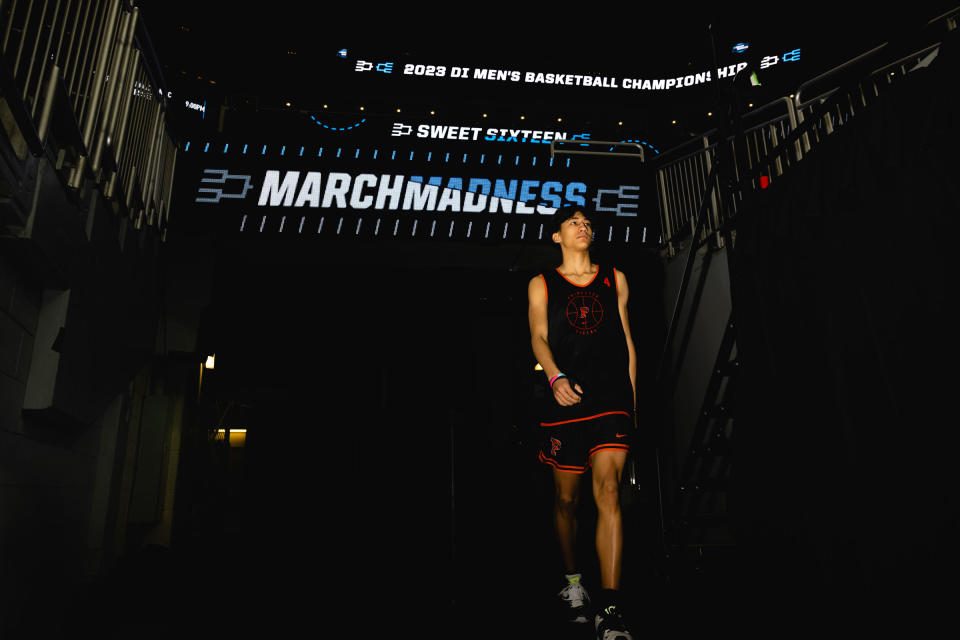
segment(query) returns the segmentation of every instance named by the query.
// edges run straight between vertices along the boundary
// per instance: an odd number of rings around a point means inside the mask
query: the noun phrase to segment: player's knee
[[[555,492],[555,506],[559,511],[572,514],[576,511],[578,503],[578,496],[575,494],[567,493],[557,491],[559,492]]]
[[[598,480],[594,486],[594,496],[598,509],[619,509],[619,484],[615,478],[604,478]]]

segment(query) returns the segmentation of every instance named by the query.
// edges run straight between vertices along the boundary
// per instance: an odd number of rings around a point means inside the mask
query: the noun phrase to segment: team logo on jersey
[[[557,454],[561,446],[561,441],[555,438],[551,438],[550,443],[551,441],[551,457],[556,457]]]
[[[605,277],[603,281],[605,285],[609,288],[611,286],[608,277]]]
[[[588,291],[572,293],[568,298],[566,309],[566,316],[570,324],[579,335],[587,335],[596,333],[596,329],[602,321],[604,312],[603,307],[596,292]]]

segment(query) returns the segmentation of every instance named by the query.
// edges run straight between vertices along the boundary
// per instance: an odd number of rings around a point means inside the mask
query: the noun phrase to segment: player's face
[[[577,212],[561,224],[560,231],[554,235],[554,240],[564,246],[572,248],[587,248],[591,244],[593,231],[591,221],[580,212]]]

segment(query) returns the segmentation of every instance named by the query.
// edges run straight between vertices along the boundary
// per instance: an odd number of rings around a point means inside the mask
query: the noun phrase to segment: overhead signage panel
[[[525,143],[507,144],[498,140],[516,137],[475,135],[472,127],[457,127],[451,140],[449,130],[427,129],[438,137],[416,138],[412,122],[409,135],[399,136],[338,138],[333,134],[306,144],[212,140],[186,142],[177,164],[180,204],[227,233],[320,237],[400,239],[442,238],[469,241],[534,241],[549,237],[550,221],[557,208],[569,204],[582,205],[595,212],[598,241],[655,244],[659,235],[655,204],[646,202],[655,189],[647,171],[637,158],[615,163],[606,158],[550,156],[548,145]],[[534,133],[567,133],[525,130],[532,142]],[[383,129],[382,123],[367,133]]]
[[[532,145],[544,145],[545,151],[552,142],[602,139],[620,142],[630,142],[639,144],[645,149],[645,153],[655,155],[660,153],[659,149],[648,141],[623,136],[623,132],[612,134],[608,132],[597,133],[580,129],[568,130],[494,126],[483,126],[445,121],[430,121],[372,119],[366,118],[343,120],[335,120],[322,114],[311,115],[307,117],[327,133],[360,137],[366,140],[375,139],[385,144],[390,138],[446,141],[452,144],[479,143],[498,143]],[[391,144],[398,144],[401,140],[391,140]]]
[[[536,70],[468,67],[443,64],[399,63],[394,60],[356,59],[353,65],[353,72],[370,76],[409,77],[443,80],[460,83],[476,82],[540,86],[555,86],[640,92],[658,92],[675,90],[713,82],[715,78],[730,79],[749,66],[751,62],[741,59],[748,48],[747,43],[741,43],[732,48],[733,53],[740,54],[735,62],[712,69],[700,69],[693,73],[671,76],[660,73],[633,73],[626,75],[573,73],[566,70]],[[762,71],[782,68],[785,63],[800,62],[802,49],[794,47],[767,53],[756,58],[755,63]]]

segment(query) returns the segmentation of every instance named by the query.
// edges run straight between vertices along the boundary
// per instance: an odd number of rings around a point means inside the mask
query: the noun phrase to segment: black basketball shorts
[[[625,411],[611,411],[591,418],[545,425],[540,425],[541,444],[538,455],[539,460],[564,473],[584,474],[590,466],[590,460],[594,453],[604,450],[629,450],[629,442],[634,429],[632,417]]]

